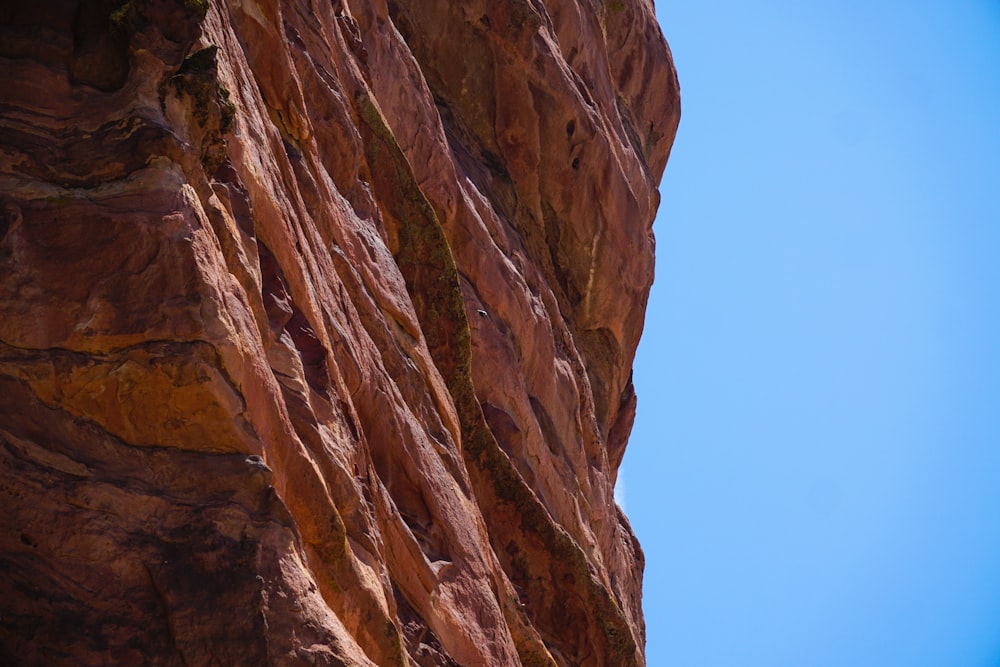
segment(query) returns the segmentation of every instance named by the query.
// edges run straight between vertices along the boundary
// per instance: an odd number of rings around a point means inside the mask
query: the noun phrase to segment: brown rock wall
[[[0,5],[0,507],[0,659],[15,664],[642,665],[641,552],[613,497],[614,479],[636,407],[629,375],[652,275],[655,194],[678,120],[677,84],[668,51],[647,2],[506,2],[241,0],[57,0],[42,6]]]

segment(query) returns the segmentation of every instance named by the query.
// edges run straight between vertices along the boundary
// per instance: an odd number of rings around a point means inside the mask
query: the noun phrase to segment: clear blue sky
[[[1000,1],[735,1],[657,0],[657,10],[680,74],[684,115],[665,179],[657,223],[657,274],[635,373],[640,405],[622,476],[625,506],[646,551],[645,604],[650,667],[997,667],[1000,663]]]

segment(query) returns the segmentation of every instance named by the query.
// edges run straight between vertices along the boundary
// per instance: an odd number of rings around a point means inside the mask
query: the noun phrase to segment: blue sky
[[[1000,663],[1000,1],[698,2],[658,1],[657,11],[680,73],[684,116],[661,189],[662,202],[657,221],[657,274],[635,372],[640,405],[622,474],[624,503],[647,554],[645,597],[650,667],[997,667]]]

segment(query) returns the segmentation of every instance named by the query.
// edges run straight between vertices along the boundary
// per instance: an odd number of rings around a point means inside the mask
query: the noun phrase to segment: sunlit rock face
[[[612,495],[635,407],[630,372],[653,272],[652,225],[659,182],[679,118],[678,87],[667,47],[646,0],[366,0],[49,0],[0,3],[0,602],[0,663],[19,665],[642,665],[644,638],[641,604],[642,553]]]

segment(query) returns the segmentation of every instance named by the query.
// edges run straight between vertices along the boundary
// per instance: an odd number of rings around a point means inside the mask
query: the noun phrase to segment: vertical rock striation
[[[642,553],[612,495],[636,405],[629,376],[652,276],[656,190],[678,122],[678,89],[671,59],[648,0],[228,0],[48,0],[0,4],[0,576],[0,663],[23,665],[642,665],[644,634],[641,604]]]

